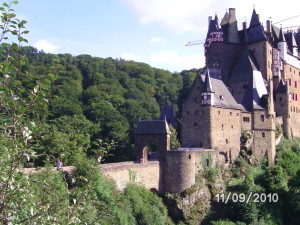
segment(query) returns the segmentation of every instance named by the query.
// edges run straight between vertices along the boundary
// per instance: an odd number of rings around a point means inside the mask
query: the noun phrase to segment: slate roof
[[[133,133],[133,134],[137,135],[144,134],[171,134],[171,133],[168,126],[166,121],[164,120],[153,120],[151,121],[140,121],[137,126],[137,127]]]
[[[286,85],[284,83],[283,79],[281,79],[278,86],[276,90],[276,93],[286,93]]]
[[[290,52],[291,53],[293,52],[293,48],[296,47],[297,47],[297,45],[294,34],[291,32],[284,34],[286,42],[287,42],[287,45],[288,49]]]
[[[253,109],[263,109],[264,107],[264,103],[263,105],[262,98],[263,96],[268,94],[266,89],[265,82],[260,71],[253,71],[253,75],[249,77],[248,85],[242,101],[242,105],[246,108],[245,109],[249,111]]]
[[[279,38],[280,28],[279,28],[272,24],[272,32],[274,39],[274,46],[277,46],[278,41],[279,43]]]
[[[212,93],[213,99],[214,97],[213,103],[214,101],[213,106],[224,108],[227,108],[244,110],[243,106],[240,104],[238,104],[222,80],[217,79],[213,78],[210,78],[212,89],[215,91]],[[203,74],[201,77],[202,81],[205,80],[205,76]]]
[[[234,69],[229,78],[230,79],[230,83],[244,82],[248,82],[253,73],[253,71],[259,71],[260,69],[258,64],[253,54],[250,50],[246,49],[241,55]]]
[[[211,78],[209,73],[209,69],[207,69],[203,85],[202,86],[201,92],[214,92],[213,89],[211,81]]]
[[[260,26],[252,27],[248,28],[247,30],[248,42],[251,43],[260,41],[265,40],[267,40],[267,38],[265,34],[264,29],[262,25],[258,25]]]
[[[253,9],[252,15],[250,23],[250,26],[248,27],[253,27],[260,26],[261,24],[259,20],[258,14],[257,14],[255,9]]]
[[[159,120],[165,120],[170,124],[176,129],[177,127],[176,116],[175,107],[170,107],[168,103],[167,102],[166,100],[162,108],[161,109],[160,115],[158,119]]]

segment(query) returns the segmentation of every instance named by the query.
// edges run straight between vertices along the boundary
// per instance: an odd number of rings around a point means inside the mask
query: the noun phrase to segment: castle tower
[[[292,54],[297,57],[298,57],[298,49],[294,34],[292,33],[291,32],[292,44]]]
[[[201,102],[202,106],[214,105],[214,101],[213,94],[214,92],[212,87],[211,80],[209,72],[209,69],[207,69],[207,70],[204,83],[201,90],[202,94],[202,100]]]
[[[232,43],[239,43],[240,41],[239,35],[238,32],[237,21],[236,17],[235,8],[229,8],[229,12],[226,11],[226,12],[221,22],[221,26],[224,33],[224,36],[225,42]]]
[[[282,28],[280,30],[278,43],[277,46],[279,50],[279,54],[281,59],[286,60],[287,56],[287,43],[286,43],[284,34]]]
[[[269,166],[275,163],[276,149],[276,135],[275,131],[276,131],[274,106],[273,95],[273,80],[271,79],[269,79],[268,84],[269,84],[268,93],[268,118],[270,121],[269,127],[270,137],[270,145],[267,152]]]
[[[289,86],[290,85],[286,84],[286,92],[284,93],[286,101],[285,101],[286,103],[285,112],[283,116],[283,129],[284,135],[287,139],[291,140],[293,138],[292,135],[291,121],[290,106],[290,95]]]

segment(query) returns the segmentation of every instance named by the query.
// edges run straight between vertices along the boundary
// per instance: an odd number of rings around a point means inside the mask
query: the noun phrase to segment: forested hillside
[[[45,117],[46,122],[39,131],[34,134],[37,138],[36,149],[42,156],[35,160],[35,165],[43,165],[43,161],[48,154],[62,157],[66,165],[71,165],[75,157],[85,154],[91,157],[96,156],[99,148],[99,141],[111,145],[103,144],[102,148],[110,147],[110,156],[105,158],[106,162],[130,160],[135,160],[133,132],[139,120],[149,120],[158,119],[161,107],[165,101],[176,106],[178,111],[178,118],[180,122],[180,111],[182,102],[186,95],[196,76],[201,70],[182,71],[181,73],[172,73],[168,71],[151,67],[147,64],[119,59],[93,57],[89,55],[74,56],[67,54],[54,55],[41,52],[31,47],[22,51],[29,59],[27,67],[31,74],[42,76],[51,72],[51,66],[54,59],[58,61],[56,65],[57,77],[52,88],[49,103],[49,111]]]

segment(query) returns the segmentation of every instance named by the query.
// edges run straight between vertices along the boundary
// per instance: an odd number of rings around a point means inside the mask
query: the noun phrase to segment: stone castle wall
[[[254,143],[253,149],[255,154],[261,159],[267,155],[269,154],[269,162],[271,162],[272,163],[275,156],[275,119],[274,115],[268,115],[266,110],[254,110],[253,114],[252,115],[253,117]]]
[[[124,190],[124,189],[128,183],[133,182],[144,186],[148,189],[155,189],[160,192],[162,189],[161,170],[159,161],[149,161],[146,163],[142,163],[130,161],[131,162],[126,162],[114,163],[104,164],[100,165],[101,170],[104,175],[111,179],[115,181],[117,186],[118,190]]]
[[[217,66],[221,71],[222,73],[222,78],[227,85],[228,80],[228,76],[232,71],[233,70],[240,55],[244,50],[244,46],[242,45],[226,43],[212,43],[207,52],[205,53],[206,61],[208,68],[213,68]]]
[[[226,155],[225,163],[234,162],[238,156],[240,151],[241,122],[240,119],[241,115],[240,110],[230,109],[211,107],[210,116],[212,118],[211,123],[211,138],[212,148],[218,150]]]
[[[182,116],[181,146],[186,147],[200,147],[211,148],[210,131],[211,128],[210,123],[210,111],[209,107],[203,107],[201,104],[201,86],[202,86],[199,75],[197,79],[194,84],[188,98],[186,100],[183,105]]]
[[[300,103],[299,105],[300,99],[300,70],[297,68],[290,65],[284,63],[283,67],[284,67],[283,79],[285,80],[289,90],[289,101],[290,99],[289,106],[289,110],[292,123],[291,122],[292,136],[300,136]]]
[[[204,170],[208,168],[216,167],[218,166],[219,158],[218,159],[219,154],[218,151],[207,149],[200,149],[196,150],[174,150],[167,152],[167,162],[166,166],[164,170],[166,174],[165,179],[165,192],[176,193],[180,193],[189,188],[195,183],[195,177],[199,172]]]

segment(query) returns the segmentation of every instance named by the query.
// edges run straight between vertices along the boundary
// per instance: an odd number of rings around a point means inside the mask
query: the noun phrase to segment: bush
[[[294,176],[300,168],[300,155],[290,150],[285,150],[287,151],[282,152],[281,157],[277,159],[277,164],[286,170],[287,174],[290,176]]]
[[[275,165],[267,168],[265,172],[265,181],[264,185],[266,189],[267,192],[272,192],[276,193],[277,192],[281,192],[287,190],[287,178],[286,174],[280,166]]]
[[[168,218],[167,209],[162,202],[162,199],[145,188],[134,184],[129,184],[124,191],[124,197],[128,203],[128,204],[132,209],[137,224],[145,225],[148,224],[164,225],[167,224]]]

